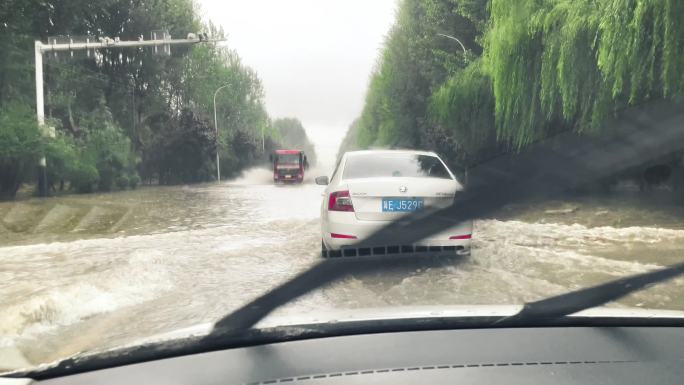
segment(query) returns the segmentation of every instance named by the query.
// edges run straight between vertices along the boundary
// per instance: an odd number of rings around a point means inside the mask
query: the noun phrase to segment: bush
[[[88,122],[89,127],[89,131],[84,141],[84,146],[82,159],[94,165],[97,169],[99,175],[98,188],[101,191],[111,191],[114,185],[121,187],[119,183],[119,178],[125,178],[128,186],[128,179],[127,175],[133,168],[135,164],[135,157],[131,150],[131,146],[130,141],[119,127],[111,123]]]
[[[119,189],[124,190],[128,187],[130,182],[128,177],[124,175],[119,175],[116,180],[116,184]]]
[[[16,103],[3,107],[0,111],[0,198],[13,198],[22,183],[33,177],[32,169],[34,170],[41,153],[43,143],[36,122],[34,113],[27,106]]]
[[[45,148],[45,154],[47,162],[47,171],[48,185],[55,188],[58,184],[61,188],[64,182],[70,180],[71,175],[79,162],[79,157],[78,150],[73,140],[67,136],[58,136],[58,138],[48,139]]]
[[[104,192],[108,192],[112,190],[114,185],[115,177],[115,172],[111,168],[107,166],[103,166],[99,163],[97,166],[97,169],[100,176],[97,186],[97,190]]]
[[[135,174],[131,175],[128,181],[129,181],[129,185],[131,189],[136,189],[139,184],[141,181],[140,176],[139,178],[138,174]]]
[[[93,191],[95,186],[99,181],[99,174],[97,170],[93,165],[84,163],[78,163],[70,173],[70,177],[71,187],[76,191],[80,193],[89,193]]]
[[[82,136],[75,138],[67,134],[58,135],[57,138],[47,140],[45,149],[48,165],[48,183],[56,189],[57,183],[61,186],[63,181],[69,181],[73,191],[83,193],[91,192],[96,188],[101,191],[110,191],[115,186],[121,189],[126,189],[131,183],[129,177],[134,171],[136,160],[135,156],[131,150],[130,141],[119,127],[113,124],[105,122],[86,122],[89,126]],[[137,186],[140,179],[132,183]]]

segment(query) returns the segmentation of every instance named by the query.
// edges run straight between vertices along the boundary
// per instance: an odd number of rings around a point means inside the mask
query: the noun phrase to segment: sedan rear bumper
[[[470,250],[472,231],[472,221],[455,225],[448,229],[423,240],[413,243],[404,243],[399,235],[395,238],[390,236],[383,244],[371,245],[363,243],[366,238],[392,222],[386,221],[367,221],[357,219],[353,212],[328,212],[327,218],[322,224],[322,237],[324,246],[331,256],[354,256],[400,254],[468,254]],[[360,242],[362,246],[357,246]]]
[[[447,245],[443,246],[437,245],[415,244],[411,245],[396,245],[376,246],[370,247],[364,246],[360,247],[352,246],[343,246],[339,249],[329,249],[323,250],[323,256],[332,258],[339,257],[387,256],[400,255],[448,256],[456,255],[461,256],[470,255],[470,245],[468,241],[468,244],[454,245]]]

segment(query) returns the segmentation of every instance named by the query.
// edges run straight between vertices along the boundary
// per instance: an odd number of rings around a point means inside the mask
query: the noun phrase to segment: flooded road
[[[17,348],[29,363],[47,362],[83,351],[110,348],[156,334],[213,321],[319,261],[319,208],[323,187],[310,184],[283,187],[270,184],[268,170],[253,170],[244,178],[231,182],[183,187],[151,187],[133,191],[0,203],[0,354]],[[684,242],[684,213],[676,206],[638,207],[634,202],[623,199],[547,202],[537,207],[508,207],[492,218],[475,221],[473,253],[467,258],[398,269],[388,265],[387,271],[350,277],[315,292],[279,310],[279,314],[408,305],[505,304],[525,302],[680,261]],[[684,310],[684,279],[677,279],[631,296],[614,305]]]

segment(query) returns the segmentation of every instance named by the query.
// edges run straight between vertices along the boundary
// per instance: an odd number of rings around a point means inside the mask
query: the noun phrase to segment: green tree
[[[684,90],[684,73],[678,69],[684,65],[684,2],[671,0],[528,0],[512,2],[505,0],[404,0],[400,4],[399,12],[369,86],[363,111],[349,138],[354,136],[357,146],[407,146],[435,149],[453,161],[473,165],[497,152],[519,150],[534,141],[562,131],[572,130],[581,135],[600,135],[610,126],[605,123],[625,108],[648,101],[662,99],[681,101]],[[465,58],[443,48],[446,39],[435,40],[436,32],[456,36],[464,42],[468,51]]]
[[[677,1],[643,0],[592,0],[522,1],[514,5],[506,1],[492,0],[492,23],[486,39],[486,66],[493,83],[498,138],[519,148],[564,126],[581,132],[599,130],[607,118],[623,107],[648,100],[680,97],[684,86],[684,77],[678,69],[684,61],[684,28],[680,21],[684,15],[684,3]]]
[[[34,114],[25,105],[17,104],[9,104],[0,108],[0,198],[10,198],[14,196],[23,182],[34,175],[33,171],[41,154],[43,145]]]
[[[155,55],[151,49],[120,49],[100,50],[97,60],[66,54],[45,54],[45,89],[46,115],[58,132],[57,138],[45,141],[49,181],[55,190],[69,186],[76,191],[108,190],[124,186],[124,178],[134,187],[140,182],[139,171],[147,182],[176,183],[209,180],[214,177],[213,155],[217,141],[208,134],[213,127],[213,93],[218,85],[231,84],[217,98],[219,128],[219,151],[226,162],[221,169],[225,176],[231,175],[259,160],[261,132],[265,132],[269,143],[275,142],[263,101],[263,89],[255,72],[242,64],[234,51],[206,43],[183,47],[174,46],[170,56]],[[0,4],[0,111],[10,111],[12,120],[35,108],[33,69],[25,64],[32,62],[34,40],[46,41],[48,36],[107,36],[130,40],[149,37],[149,31],[165,29],[174,37],[183,37],[189,32],[206,31],[218,38],[225,36],[223,31],[210,24],[202,24],[193,0],[108,0],[38,1],[9,0]],[[14,169],[0,175],[2,186],[16,186],[16,180],[31,181],[29,169],[17,169],[36,154],[24,153],[22,162],[12,161]],[[185,166],[170,156],[183,138],[190,138],[196,154],[188,157]],[[14,128],[3,131],[16,137],[4,141],[7,145],[22,141],[24,133]],[[15,174],[22,174],[21,179],[9,178]],[[168,165],[161,164],[162,160],[172,162]],[[28,125],[12,125],[28,129]],[[187,164],[197,168],[189,171]]]
[[[360,118],[357,137],[360,146],[385,145],[403,147],[428,147],[432,141],[428,110],[432,93],[446,81],[451,74],[461,71],[470,55],[479,55],[482,50],[479,42],[483,23],[476,20],[481,10],[477,7],[485,1],[471,1],[463,4],[450,0],[405,0],[400,3],[397,19],[388,36],[383,53],[371,80],[364,108]],[[459,44],[441,35],[457,36],[467,47],[469,54],[464,56]]]
[[[315,165],[317,159],[314,146],[310,141],[302,124],[297,118],[281,118],[275,120],[273,123],[273,128],[279,132],[279,138],[280,146],[285,149],[298,149],[304,151],[311,166]]]
[[[158,147],[153,151],[155,158],[150,159],[150,163],[157,167],[160,184],[190,183],[203,181],[212,178],[215,173],[214,159],[216,139],[215,132],[208,122],[189,109],[184,109],[178,122],[170,121],[164,135],[157,137],[158,142],[153,145]]]

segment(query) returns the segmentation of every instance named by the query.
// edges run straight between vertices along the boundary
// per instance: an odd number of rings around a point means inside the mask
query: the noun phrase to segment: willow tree
[[[454,0],[405,0],[400,3],[395,24],[389,32],[382,54],[372,77],[366,97],[366,102],[358,124],[356,136],[360,146],[383,145],[421,147],[429,147],[432,138],[428,118],[428,106],[431,94],[446,81],[449,76],[463,68],[465,61],[459,44],[443,35],[457,36],[472,53],[478,54],[482,51],[477,39],[484,24],[474,21],[482,16],[485,0],[458,1]]]
[[[680,98],[684,89],[684,26],[681,22],[684,18],[684,2],[676,0],[523,0],[515,2],[491,0],[491,25],[485,40],[485,68],[491,78],[495,100],[496,132],[498,139],[519,148],[560,128],[570,128],[580,132],[600,130],[607,117],[624,107],[645,101],[662,98]]]
[[[470,64],[466,69],[458,72],[447,80],[432,96],[429,111],[430,120],[435,125],[442,128],[445,133],[441,140],[435,141],[434,148],[447,157],[470,163],[474,162],[486,155],[487,149],[496,147],[494,108],[494,99],[491,80],[487,74],[483,72],[481,60],[477,59]]]

